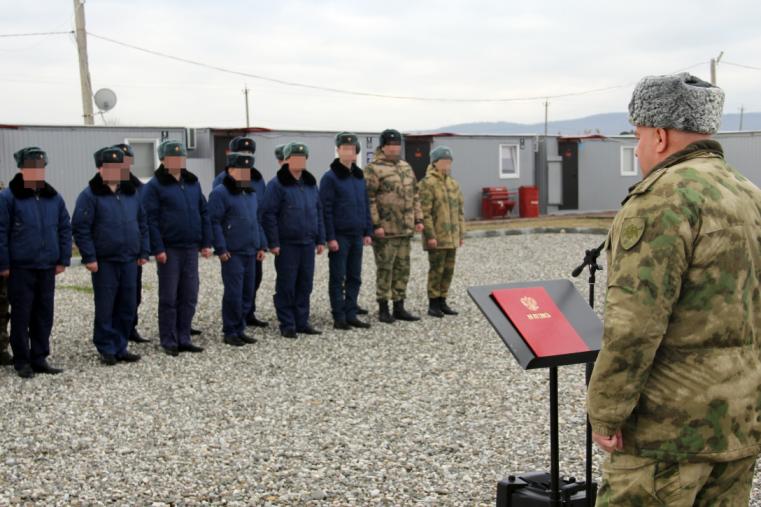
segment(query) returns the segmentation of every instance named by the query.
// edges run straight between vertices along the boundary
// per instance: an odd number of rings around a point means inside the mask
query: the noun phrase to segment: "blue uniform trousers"
[[[27,365],[39,365],[44,362],[50,353],[50,345],[49,340],[52,328],[54,309],[55,277],[55,268],[43,269],[30,269],[11,267],[8,282],[8,297],[11,308],[11,327],[10,342],[13,354],[15,369],[20,369]]]
[[[221,263],[221,272],[224,289],[222,303],[223,332],[225,336],[238,336],[244,333],[246,325],[246,317],[250,310],[254,292],[255,278],[255,255],[247,255],[231,254],[230,260]]]
[[[262,261],[257,260],[255,263],[255,274],[253,295],[252,296],[250,309],[247,315],[247,318],[251,318],[255,316],[256,308],[256,295],[261,284],[262,279],[263,275],[263,265]]]
[[[329,252],[329,294],[333,318],[340,321],[357,319],[357,301],[360,290],[363,248],[363,237],[359,235],[343,235],[337,234],[336,239],[340,249],[336,252]]]
[[[306,328],[309,322],[310,304],[315,263],[315,242],[306,244],[282,244],[280,248],[280,254],[275,257],[275,266],[277,274],[275,293],[273,299],[281,330],[293,330],[300,331]]]
[[[136,281],[136,302],[134,314],[134,321],[131,329],[136,331],[138,323],[138,312],[142,299],[142,278],[143,266],[137,266]]]
[[[165,348],[191,344],[190,333],[191,325],[197,302],[199,286],[198,263],[198,248],[184,249],[166,248],[167,260],[165,264],[157,263],[159,291],[158,320],[161,346]]]
[[[93,341],[99,353],[119,357],[127,351],[127,341],[132,329],[135,317],[137,280],[137,265],[135,261],[123,262],[111,262],[99,260],[97,272],[91,274],[94,293],[95,311]]]

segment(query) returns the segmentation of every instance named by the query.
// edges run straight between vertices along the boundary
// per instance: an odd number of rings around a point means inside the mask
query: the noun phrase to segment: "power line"
[[[761,67],[752,66],[748,65],[730,62],[726,61],[722,61],[722,64],[727,65],[743,68],[752,70],[756,70],[761,71]]]
[[[711,61],[702,61],[687,67],[671,72],[670,74],[675,74],[689,70],[690,70],[696,67],[708,64]]]
[[[634,86],[635,82],[567,93],[519,97],[495,98],[465,98],[431,97],[386,94],[329,87],[285,80],[262,75],[239,71],[177,56],[138,46],[87,31],[89,36],[117,45],[156,56],[188,64],[221,72],[250,78],[281,85],[347,95],[389,99],[431,102],[469,103],[492,103],[525,102],[581,96],[609,91]],[[0,38],[40,36],[67,35],[75,35],[75,30],[45,32],[5,34],[0,34]],[[756,70],[761,70],[761,68],[724,61],[725,64]],[[688,67],[672,72],[672,74],[692,69],[708,62],[699,62]]]
[[[27,33],[20,33],[0,34],[0,38],[30,37],[35,36],[44,36],[59,35],[74,34],[74,30],[70,30],[66,31],[43,32]]]
[[[603,92],[632,86],[634,83],[629,83],[582,91],[550,95],[543,95],[524,97],[496,98],[460,98],[428,97],[385,94],[328,87],[284,80],[267,76],[239,71],[177,56],[123,42],[118,40],[92,33],[88,31],[88,35],[97,39],[145,53],[209,69],[231,74],[293,87],[304,88],[340,94],[388,99],[434,102],[473,103],[487,103],[533,101],[577,96]]]

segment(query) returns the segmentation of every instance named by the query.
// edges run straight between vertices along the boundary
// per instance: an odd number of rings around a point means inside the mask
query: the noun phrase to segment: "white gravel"
[[[22,380],[8,367],[0,368],[0,504],[77,505],[494,505],[497,480],[515,472],[549,468],[547,371],[523,372],[466,294],[467,286],[510,281],[565,278],[601,235],[551,234],[471,239],[460,252],[450,303],[462,313],[458,317],[388,325],[377,323],[374,296],[374,266],[371,249],[366,249],[361,303],[372,310],[370,331],[333,331],[327,292],[327,257],[318,258],[312,302],[313,323],[325,331],[324,336],[288,340],[278,337],[272,300],[275,270],[269,257],[259,295],[259,316],[271,321],[269,331],[254,333],[261,342],[238,349],[222,345],[220,306],[222,289],[217,259],[201,262],[202,285],[195,325],[206,332],[195,342],[207,348],[205,353],[170,358],[157,349],[155,265],[146,266],[140,329],[153,343],[130,347],[144,357],[137,365],[101,366],[91,340],[93,308],[89,274],[78,265],[59,277],[51,362],[67,369],[63,375]],[[567,367],[560,370],[562,473],[584,477],[584,368]],[[414,246],[408,308],[424,315],[427,260],[418,244]],[[598,278],[598,309],[601,305],[605,271]],[[586,295],[586,275],[574,281]]]

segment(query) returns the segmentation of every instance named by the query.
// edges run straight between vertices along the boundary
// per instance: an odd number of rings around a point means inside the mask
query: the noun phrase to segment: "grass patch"
[[[92,286],[78,285],[58,285],[55,287],[59,290],[67,290],[91,294],[94,292]]]

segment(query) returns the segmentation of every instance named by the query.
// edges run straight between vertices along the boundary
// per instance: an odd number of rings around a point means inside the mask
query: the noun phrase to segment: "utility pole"
[[[546,137],[548,134],[548,109],[549,103],[548,99],[546,99],[544,105],[545,109],[544,128],[544,136]]]
[[[81,89],[84,125],[94,125],[92,84],[91,83],[88,60],[87,47],[87,37],[85,25],[85,17],[84,6],[85,0],[73,0],[74,4],[76,37],[78,51]]]
[[[712,85],[716,85],[717,81],[717,67],[722,57],[724,52],[722,50],[717,57],[710,60],[710,77]]]
[[[744,106],[741,106],[740,109],[739,129],[739,131],[742,131],[743,129]]]
[[[249,106],[249,88],[248,90],[247,85],[246,83],[244,90],[245,101],[246,119],[246,128],[250,128]]]

